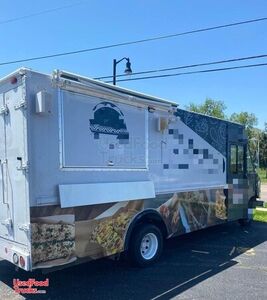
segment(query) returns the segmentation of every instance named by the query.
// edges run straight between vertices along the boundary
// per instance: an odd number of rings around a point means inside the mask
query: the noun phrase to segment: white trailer
[[[128,249],[135,263],[146,265],[156,260],[161,252],[163,239],[228,221],[247,219],[248,201],[257,195],[255,169],[249,169],[246,161],[247,143],[244,128],[240,125],[178,109],[177,104],[63,71],[55,71],[51,76],[25,69],[20,69],[0,80],[0,256],[23,269],[50,268],[90,259],[118,254]]]

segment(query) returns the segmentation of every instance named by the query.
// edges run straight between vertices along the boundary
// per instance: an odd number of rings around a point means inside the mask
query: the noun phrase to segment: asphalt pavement
[[[249,228],[240,227],[238,223],[230,223],[203,230],[167,241],[163,255],[158,263],[148,268],[142,269],[132,267],[125,261],[115,261],[104,259],[87,263],[45,275],[41,275],[37,273],[16,273],[13,266],[7,262],[0,260],[0,298],[5,300],[14,299],[72,299],[117,299],[214,299],[267,299],[267,223],[254,222]],[[20,296],[14,293],[12,286],[12,281],[15,277],[24,280],[31,278],[38,280],[49,278],[50,284],[45,295]]]

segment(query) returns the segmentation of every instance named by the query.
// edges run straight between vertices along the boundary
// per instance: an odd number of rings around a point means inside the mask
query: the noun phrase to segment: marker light
[[[23,269],[25,266],[25,260],[21,255],[20,257],[20,265]]]
[[[11,84],[16,84],[17,83],[17,79],[14,75],[13,78],[12,76],[10,80]]]
[[[13,255],[13,260],[14,264],[18,264],[19,260],[19,258],[17,254],[15,252]]]

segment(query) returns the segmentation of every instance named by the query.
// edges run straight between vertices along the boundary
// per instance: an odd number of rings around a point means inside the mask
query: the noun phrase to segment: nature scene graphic
[[[108,102],[102,102],[98,104],[93,108],[94,114],[94,118],[90,120],[90,130],[95,134],[95,138],[99,139],[99,134],[116,135],[118,140],[129,140],[129,134],[126,124],[124,120],[124,115],[118,107],[112,103]]]

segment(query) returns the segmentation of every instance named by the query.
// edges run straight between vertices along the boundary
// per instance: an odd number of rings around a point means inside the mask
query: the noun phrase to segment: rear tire
[[[129,253],[130,251],[130,257],[133,264],[140,267],[144,267],[148,266],[152,264],[158,260],[162,252],[163,246],[163,237],[161,232],[159,228],[152,224],[143,224],[145,225],[138,226],[134,232],[131,239]]]

